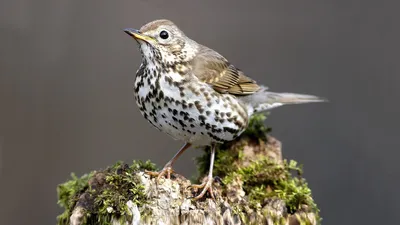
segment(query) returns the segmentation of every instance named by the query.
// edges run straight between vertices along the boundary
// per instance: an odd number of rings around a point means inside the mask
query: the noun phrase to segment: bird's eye
[[[167,39],[169,36],[168,32],[164,30],[162,30],[159,35],[162,39]]]

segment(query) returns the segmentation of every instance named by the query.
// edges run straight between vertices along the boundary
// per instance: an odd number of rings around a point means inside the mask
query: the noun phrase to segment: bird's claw
[[[144,172],[152,177],[156,177],[156,178],[157,183],[160,179],[166,175],[167,180],[168,179],[171,179],[171,174],[175,173],[174,172],[174,171],[171,166],[165,166],[162,170],[157,172],[153,171],[146,171]]]
[[[201,193],[193,198],[194,200],[198,200],[202,198],[207,192],[207,191],[209,192],[211,197],[215,200],[215,197],[213,191],[213,184],[212,186],[214,179],[209,177],[208,177],[206,181],[201,184],[199,184],[191,185],[191,188],[202,189]]]

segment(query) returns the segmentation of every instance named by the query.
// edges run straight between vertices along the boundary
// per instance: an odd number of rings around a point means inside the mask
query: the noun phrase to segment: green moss
[[[58,186],[58,204],[66,210],[58,217],[58,224],[69,224],[69,218],[76,204],[84,205],[86,210],[86,216],[84,220],[84,224],[109,224],[112,217],[123,222],[131,219],[130,213],[127,207],[126,202],[130,200],[138,206],[140,206],[146,203],[146,197],[144,193],[144,189],[135,173],[142,170],[156,170],[155,165],[149,161],[144,162],[140,161],[135,161],[130,166],[121,162],[119,162],[103,171],[95,172],[83,176],[79,178],[72,174],[72,179]],[[85,192],[88,197],[78,202],[78,197]],[[108,211],[112,209],[111,213]]]
[[[246,135],[248,136],[260,138],[264,140],[265,140],[265,134],[271,131],[271,128],[265,126],[264,123],[266,119],[266,114],[256,114],[252,116],[249,122],[248,128],[244,131],[242,135]]]
[[[215,160],[213,169],[213,173],[215,176],[224,177],[228,174],[232,173],[232,172],[237,170],[237,166],[233,163],[238,160],[241,156],[239,153],[239,148],[230,151],[228,145],[226,144],[216,146]],[[209,170],[210,158],[210,147],[205,147],[205,154],[197,158],[196,157],[198,171],[199,175],[197,179],[201,178],[203,175],[207,174]]]
[[[261,208],[263,203],[268,199],[280,199],[284,201],[289,214],[293,214],[304,205],[308,206],[310,210],[314,212],[318,215],[319,211],[311,196],[311,192],[304,178],[297,177],[302,171],[295,161],[290,161],[288,164],[285,160],[282,165],[268,158],[263,158],[252,163],[248,166],[239,168],[237,171],[231,173],[222,180],[226,185],[237,179],[241,180],[243,183],[243,189],[248,197],[249,205],[252,209],[257,210]],[[297,176],[292,175],[293,172],[297,173]]]
[[[65,209],[65,210],[62,214],[57,217],[59,224],[67,224],[73,208],[78,200],[80,194],[84,192],[88,187],[88,183],[89,179],[93,176],[94,172],[90,173],[91,174],[86,174],[78,178],[73,172],[71,175],[71,180],[59,185],[57,188],[58,200],[57,204]]]
[[[247,194],[250,202],[253,207],[263,202],[268,198],[278,198],[284,201],[287,207],[288,213],[293,213],[300,209],[302,205],[307,205],[317,212],[317,208],[311,196],[311,191],[308,187],[305,179],[292,175],[292,172],[296,172],[297,174],[301,174],[301,168],[297,166],[296,161],[290,161],[288,164],[285,160],[282,166],[267,158],[264,158],[252,163],[248,166],[239,169],[228,176],[224,178],[224,182],[229,183],[234,178],[240,178],[243,182],[243,189]]]
[[[221,177],[225,186],[235,181],[239,180],[243,182],[243,188],[250,204],[247,206],[254,210],[259,210],[267,199],[272,199],[276,198],[284,201],[286,205],[288,214],[294,213],[305,205],[318,216],[319,211],[311,196],[311,192],[304,178],[301,177],[302,173],[302,168],[296,162],[292,160],[288,162],[279,163],[275,160],[263,155],[257,156],[255,160],[251,161],[243,166],[243,146],[251,142],[256,145],[261,145],[265,144],[266,138],[266,133],[271,130],[264,125],[266,115],[260,114],[252,117],[248,128],[239,139],[230,143],[219,145],[216,152],[214,170],[214,175]],[[205,154],[197,159],[200,176],[204,176],[208,170],[210,154],[209,148],[206,148]],[[239,206],[233,209],[234,213],[245,219],[244,215],[247,210]]]

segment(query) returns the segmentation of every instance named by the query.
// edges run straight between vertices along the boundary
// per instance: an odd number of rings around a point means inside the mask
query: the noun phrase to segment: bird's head
[[[130,28],[125,29],[124,31],[138,42],[142,55],[142,59],[149,63],[152,62],[165,65],[173,65],[191,60],[195,55],[199,45],[194,41],[188,38],[175,24],[168,20],[156,20],[143,26],[138,30]]]

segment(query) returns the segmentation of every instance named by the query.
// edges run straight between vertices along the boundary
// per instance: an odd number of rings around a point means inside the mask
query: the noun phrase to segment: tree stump
[[[170,180],[162,179],[157,183],[155,179],[146,174],[145,170],[156,170],[155,166],[150,162],[135,161],[130,165],[119,162],[103,171],[93,171],[79,178],[72,174],[72,179],[58,186],[59,205],[66,209],[57,219],[59,225],[104,224],[130,224],[134,225],[145,224],[264,224],[272,225],[277,224],[293,225],[298,224],[320,224],[319,210],[313,200],[305,179],[301,177],[302,170],[295,161],[282,160],[281,144],[278,140],[266,134],[268,130],[264,125],[264,116],[260,115],[252,118],[250,125],[246,132],[234,141],[219,146],[216,152],[214,172],[215,177],[214,188],[215,200],[207,196],[200,200],[195,201],[191,198],[201,191],[190,187],[193,182],[176,173]],[[199,181],[207,174],[210,150],[206,147],[205,154],[197,159],[199,171]]]

